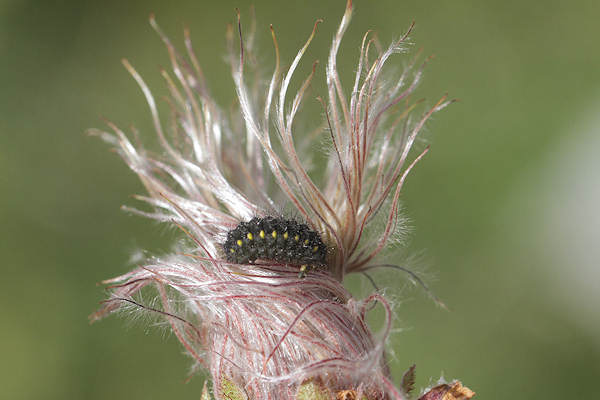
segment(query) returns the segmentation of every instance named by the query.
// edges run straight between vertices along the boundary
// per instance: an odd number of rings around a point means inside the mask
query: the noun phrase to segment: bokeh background
[[[484,399],[597,399],[600,374],[600,181],[600,53],[598,49],[600,6],[597,1],[491,1],[469,0],[436,1],[356,0],[353,20],[338,62],[347,78],[353,73],[362,32],[375,28],[383,44],[400,35],[415,19],[414,43],[436,57],[427,69],[420,95],[432,101],[445,92],[462,100],[436,116],[425,132],[433,150],[411,175],[402,197],[413,231],[406,252],[425,254],[419,268],[451,311],[440,310],[418,289],[411,289],[402,274],[377,275],[397,302],[391,366],[396,381],[410,364],[417,363],[417,386],[423,388],[441,377],[461,379]],[[87,318],[105,294],[95,283],[127,270],[131,254],[141,248],[158,253],[169,250],[174,234],[153,222],[124,214],[118,207],[134,202],[129,196],[144,191],[134,175],[102,142],[83,134],[88,127],[103,127],[102,115],[124,127],[134,123],[149,144],[154,137],[143,95],[119,62],[127,56],[158,96],[165,93],[158,67],[168,65],[167,53],[147,22],[152,11],[173,41],[181,45],[183,26],[188,24],[214,95],[226,106],[233,100],[233,87],[224,60],[226,23],[234,21],[236,6],[248,17],[249,3],[242,1],[50,1],[4,0],[0,2],[0,246],[1,262],[0,397],[11,399],[198,399],[204,378],[198,375],[186,382],[190,361],[169,331],[148,322],[112,317],[90,327]],[[305,63],[319,57],[322,73],[328,45],[344,9],[344,0],[291,2],[254,0],[264,65],[270,71],[272,58],[268,24],[276,27],[284,60],[289,60],[305,39],[316,17],[325,18]],[[358,277],[347,282],[359,296],[366,288]],[[395,57],[399,67],[409,58]]]

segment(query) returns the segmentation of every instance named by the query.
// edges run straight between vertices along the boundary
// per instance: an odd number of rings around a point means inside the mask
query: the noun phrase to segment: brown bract
[[[339,391],[336,395],[336,400],[356,400],[358,399],[358,395],[356,391],[354,390],[342,390],[344,391]]]
[[[475,393],[467,387],[463,386],[461,382],[456,381],[450,384],[445,384],[439,385],[431,389],[425,394],[418,399],[420,400],[468,400],[474,397]]]

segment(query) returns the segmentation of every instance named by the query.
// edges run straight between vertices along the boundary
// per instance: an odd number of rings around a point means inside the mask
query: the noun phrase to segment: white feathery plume
[[[152,206],[152,212],[126,208],[135,213],[176,225],[189,239],[183,251],[150,259],[129,273],[107,281],[112,295],[92,317],[93,321],[126,305],[159,313],[171,324],[171,329],[197,363],[211,372],[215,397],[231,398],[231,386],[250,399],[296,399],[303,383],[311,382],[332,395],[345,392],[368,399],[405,398],[404,392],[391,383],[383,349],[391,327],[391,307],[379,292],[358,301],[340,283],[346,274],[389,264],[376,264],[378,254],[388,245],[397,229],[399,194],[409,172],[428,150],[411,159],[409,153],[419,131],[430,116],[450,103],[445,96],[419,116],[411,117],[420,102],[410,102],[421,76],[424,64],[414,70],[414,60],[396,80],[382,79],[384,66],[393,54],[401,52],[409,31],[370,61],[376,42],[368,31],[362,41],[356,73],[349,98],[342,85],[336,63],[339,46],[351,19],[352,4],[350,0],[333,40],[326,68],[327,97],[321,101],[326,119],[324,132],[332,143],[322,182],[317,182],[305,165],[306,157],[301,151],[302,132],[295,132],[294,122],[315,72],[315,67],[292,97],[288,92],[292,78],[316,32],[318,21],[286,71],[281,67],[276,36],[271,26],[275,55],[275,67],[271,79],[263,86],[258,78],[249,83],[248,73],[258,73],[248,61],[253,52],[254,26],[245,38],[239,23],[240,44],[238,57],[231,28],[228,33],[231,64],[239,108],[225,113],[211,97],[187,30],[185,34],[186,57],[179,53],[151,17],[151,23],[162,38],[170,55],[172,73],[161,71],[170,93],[171,123],[165,128],[153,95],[136,70],[124,59],[124,65],[140,86],[148,103],[163,153],[155,154],[133,144],[115,124],[108,123],[113,132],[91,131],[117,147],[120,155],[140,178],[149,195],[136,197]],[[229,231],[250,218],[280,215],[281,198],[313,230],[319,233],[329,249],[326,267],[310,271],[304,279],[297,276],[298,266],[267,260],[244,264],[228,262],[221,247]],[[364,321],[367,312],[376,301],[384,307],[386,318],[383,330],[375,336]],[[135,299],[146,286],[155,288],[162,308],[154,308]],[[419,278],[407,270],[420,283]]]

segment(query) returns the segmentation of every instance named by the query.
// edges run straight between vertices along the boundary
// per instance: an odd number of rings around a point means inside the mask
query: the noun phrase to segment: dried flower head
[[[428,117],[449,104],[445,97],[416,117],[414,111],[423,103],[411,101],[425,63],[416,69],[414,59],[399,76],[382,78],[385,65],[393,54],[402,52],[408,33],[383,50],[368,31],[364,36],[350,93],[346,92],[339,77],[336,57],[353,10],[350,0],[331,45],[326,68],[327,99],[320,99],[325,117],[322,128],[311,134],[296,131],[294,122],[315,73],[315,67],[293,96],[289,92],[290,82],[317,30],[318,21],[286,71],[281,67],[276,36],[271,26],[275,52],[274,71],[263,85],[253,54],[254,29],[244,37],[238,23],[240,47],[236,46],[232,27],[228,33],[230,61],[238,99],[235,109],[226,112],[219,108],[210,94],[187,31],[185,35],[186,57],[178,52],[151,17],[151,23],[166,44],[173,72],[161,71],[170,93],[171,124],[163,126],[153,94],[127,60],[124,64],[140,86],[148,103],[163,153],[155,154],[133,144],[119,128],[109,123],[114,132],[92,131],[116,147],[122,157],[144,184],[149,195],[136,197],[152,206],[152,211],[126,210],[178,226],[189,240],[176,253],[150,259],[135,270],[107,282],[112,295],[92,317],[93,321],[128,304],[158,313],[170,323],[172,330],[194,360],[212,374],[214,395],[218,398],[232,398],[232,392],[249,399],[294,399],[306,390],[307,382],[334,396],[375,399],[403,398],[402,392],[391,383],[384,357],[384,346],[391,327],[391,307],[379,292],[357,301],[340,283],[346,274],[377,267],[377,256],[391,242],[399,227],[398,206],[400,192],[409,172],[428,150],[410,158],[410,149]],[[317,232],[327,247],[326,268],[310,271],[303,279],[298,277],[298,265],[266,259],[242,264],[230,261],[222,251],[228,232],[254,217],[281,216],[283,212],[291,212],[311,230]],[[307,167],[316,135],[330,144],[321,175]],[[365,314],[375,301],[385,309],[386,321],[382,333],[374,335],[365,322]],[[145,287],[155,288],[162,307],[156,309],[134,297]]]

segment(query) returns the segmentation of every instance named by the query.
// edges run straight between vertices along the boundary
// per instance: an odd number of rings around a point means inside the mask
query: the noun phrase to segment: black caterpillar
[[[234,229],[228,232],[226,242],[222,245],[228,262],[241,263],[251,263],[258,259],[270,260],[282,263],[288,263],[300,266],[300,277],[304,277],[306,270],[311,267],[325,266],[327,249],[318,233],[312,230],[307,225],[288,219],[268,216],[263,218],[256,217],[247,222],[242,222]]]

